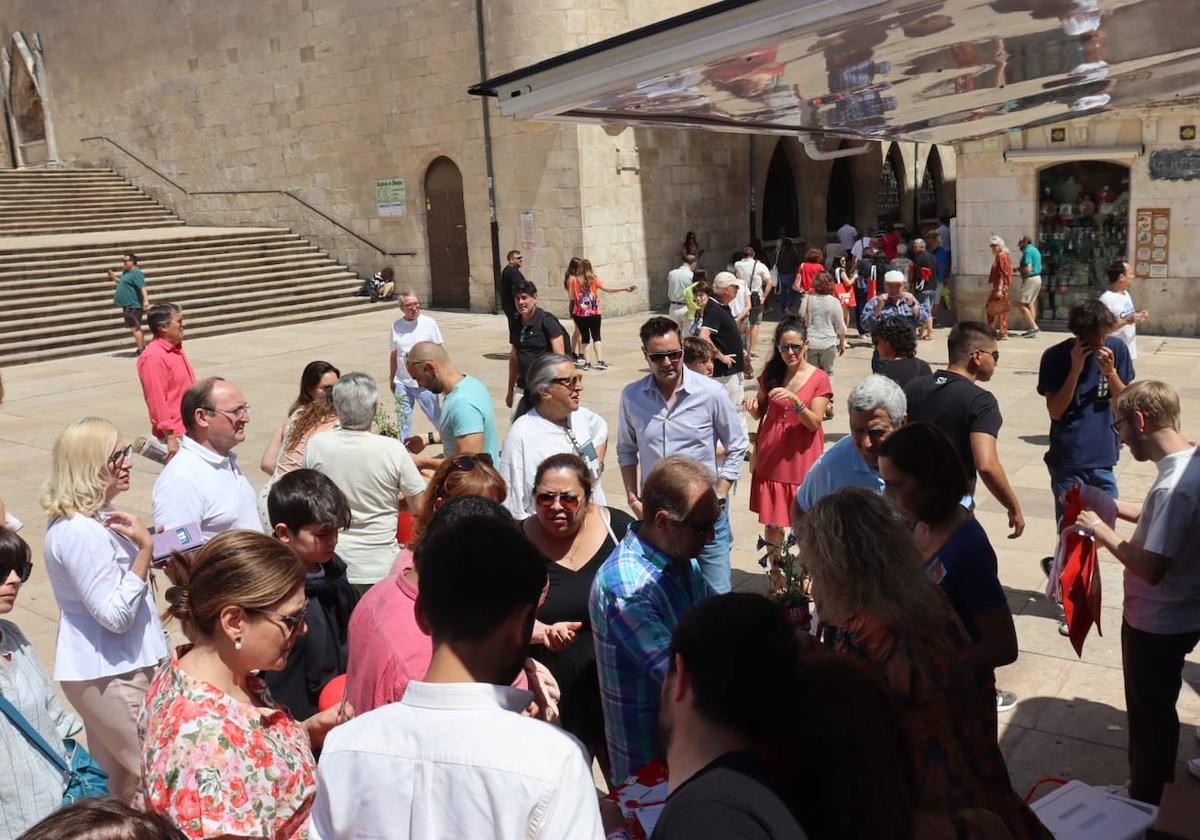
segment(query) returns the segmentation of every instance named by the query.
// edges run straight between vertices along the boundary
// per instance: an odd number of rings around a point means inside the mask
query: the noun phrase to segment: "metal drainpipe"
[[[757,224],[756,165],[755,143],[756,135],[751,134],[749,138],[750,143],[749,152],[749,233],[748,242],[755,240]]]
[[[489,212],[490,220],[490,241],[492,257],[494,296],[493,315],[498,311],[501,291],[500,284],[501,269],[500,258],[499,230],[497,217],[492,142],[490,127],[489,96],[481,96],[480,101],[482,113]],[[483,13],[483,0],[476,0],[475,4],[479,69],[479,78],[481,83],[488,78],[486,46]]]
[[[913,213],[913,224],[912,229],[914,236],[920,236],[920,214],[919,210],[920,204],[919,154],[919,142],[914,140],[914,167],[913,190],[913,199],[912,203]]]

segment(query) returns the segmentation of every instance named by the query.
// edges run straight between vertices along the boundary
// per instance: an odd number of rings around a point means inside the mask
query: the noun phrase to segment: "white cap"
[[[714,290],[719,290],[734,286],[740,286],[737,276],[730,272],[722,271],[717,274],[713,281],[713,286]]]
[[[906,284],[906,278],[903,272],[896,270],[890,270],[885,273],[884,278],[884,284],[898,284],[902,285]]]

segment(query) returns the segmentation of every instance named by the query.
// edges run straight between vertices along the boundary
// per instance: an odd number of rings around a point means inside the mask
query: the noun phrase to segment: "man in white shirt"
[[[426,483],[402,441],[373,433],[372,426],[378,403],[378,391],[374,379],[365,373],[353,372],[341,377],[332,390],[332,400],[339,419],[339,427],[314,435],[307,443],[303,467],[317,470],[330,477],[346,497],[351,507],[351,527],[339,536],[338,554],[347,565],[347,578],[360,595],[389,573],[399,548],[396,538],[399,498],[403,496],[410,511],[419,511],[423,505]]]
[[[1109,289],[1100,295],[1100,300],[1117,318],[1117,323],[1113,329],[1112,334],[1118,337],[1126,345],[1131,359],[1137,359],[1136,336],[1136,325],[1142,323],[1150,316],[1147,310],[1136,311],[1128,290],[1131,286],[1133,274],[1127,261],[1116,260],[1107,267],[1106,272],[1109,282]]]
[[[444,340],[437,323],[433,318],[422,313],[419,298],[415,291],[405,290],[400,293],[400,305],[404,315],[392,325],[389,357],[391,389],[395,398],[396,414],[402,440],[411,436],[414,405],[419,404],[423,412],[435,428],[439,425],[440,407],[437,395],[421,387],[406,369],[406,356],[416,343],[426,341],[443,344]]]
[[[544,557],[512,526],[511,518],[497,505],[472,497],[457,497],[440,507],[413,561],[421,584],[414,609],[419,627],[433,638],[432,659],[423,680],[410,682],[401,700],[375,709],[334,729],[326,739],[318,771],[317,797],[312,814],[312,835],[323,840],[362,838],[488,838],[492,840],[602,840],[604,834],[591,769],[579,742],[559,729],[521,714],[534,698],[530,692],[510,686],[523,666],[538,604],[547,583]],[[456,528],[437,528],[438,518],[454,515],[460,505],[486,505],[490,515],[467,516]]]
[[[855,226],[847,221],[840,226],[836,232],[837,239],[845,252],[849,253],[853,247],[858,236],[858,232]]]
[[[748,330],[744,330],[748,337],[748,347],[752,354],[756,344],[759,330],[767,300],[773,288],[770,272],[764,263],[758,260],[754,248],[747,246],[743,251],[743,258],[734,264],[734,273],[740,281],[740,288],[749,292]],[[734,315],[740,319],[740,312]]]
[[[245,428],[250,419],[248,405],[243,394],[234,384],[219,377],[211,377],[195,383],[182,395],[180,411],[186,434],[181,440],[179,450],[155,480],[152,495],[152,509],[155,523],[168,529],[196,522],[206,539],[231,529],[263,530],[254,489],[238,466],[233,449],[245,439]]]
[[[690,323],[684,296],[686,289],[692,284],[695,266],[697,259],[696,255],[686,254],[681,265],[669,272],[667,280],[668,312],[669,316],[679,324],[681,331],[685,331]]]
[[[1197,448],[1180,433],[1180,405],[1177,393],[1165,383],[1150,380],[1134,382],[1114,397],[1113,426],[1136,460],[1156,462],[1158,475],[1142,504],[1116,499],[1116,517],[1137,524],[1133,536],[1124,540],[1093,511],[1083,510],[1075,522],[1124,564],[1124,610],[1121,636],[1125,691],[1129,725],[1130,796],[1151,804],[1159,804],[1164,785],[1173,781],[1179,736],[1179,721],[1176,709],[1185,658],[1200,641],[1200,459]]]

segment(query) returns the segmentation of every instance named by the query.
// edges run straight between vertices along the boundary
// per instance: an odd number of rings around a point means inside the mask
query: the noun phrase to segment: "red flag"
[[[1064,612],[1070,640],[1077,654],[1081,657],[1084,642],[1091,627],[1095,623],[1098,635],[1103,635],[1100,625],[1101,611],[1101,583],[1096,543],[1092,536],[1073,526],[1068,526],[1060,536],[1065,551],[1060,582]],[[1083,508],[1078,483],[1065,494],[1065,511],[1062,521],[1073,523]]]

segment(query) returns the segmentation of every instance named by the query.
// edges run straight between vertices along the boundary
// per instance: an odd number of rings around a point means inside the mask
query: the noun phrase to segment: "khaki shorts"
[[[1019,295],[1020,302],[1027,305],[1031,305],[1036,302],[1041,289],[1042,284],[1040,275],[1033,275],[1023,279]]]

